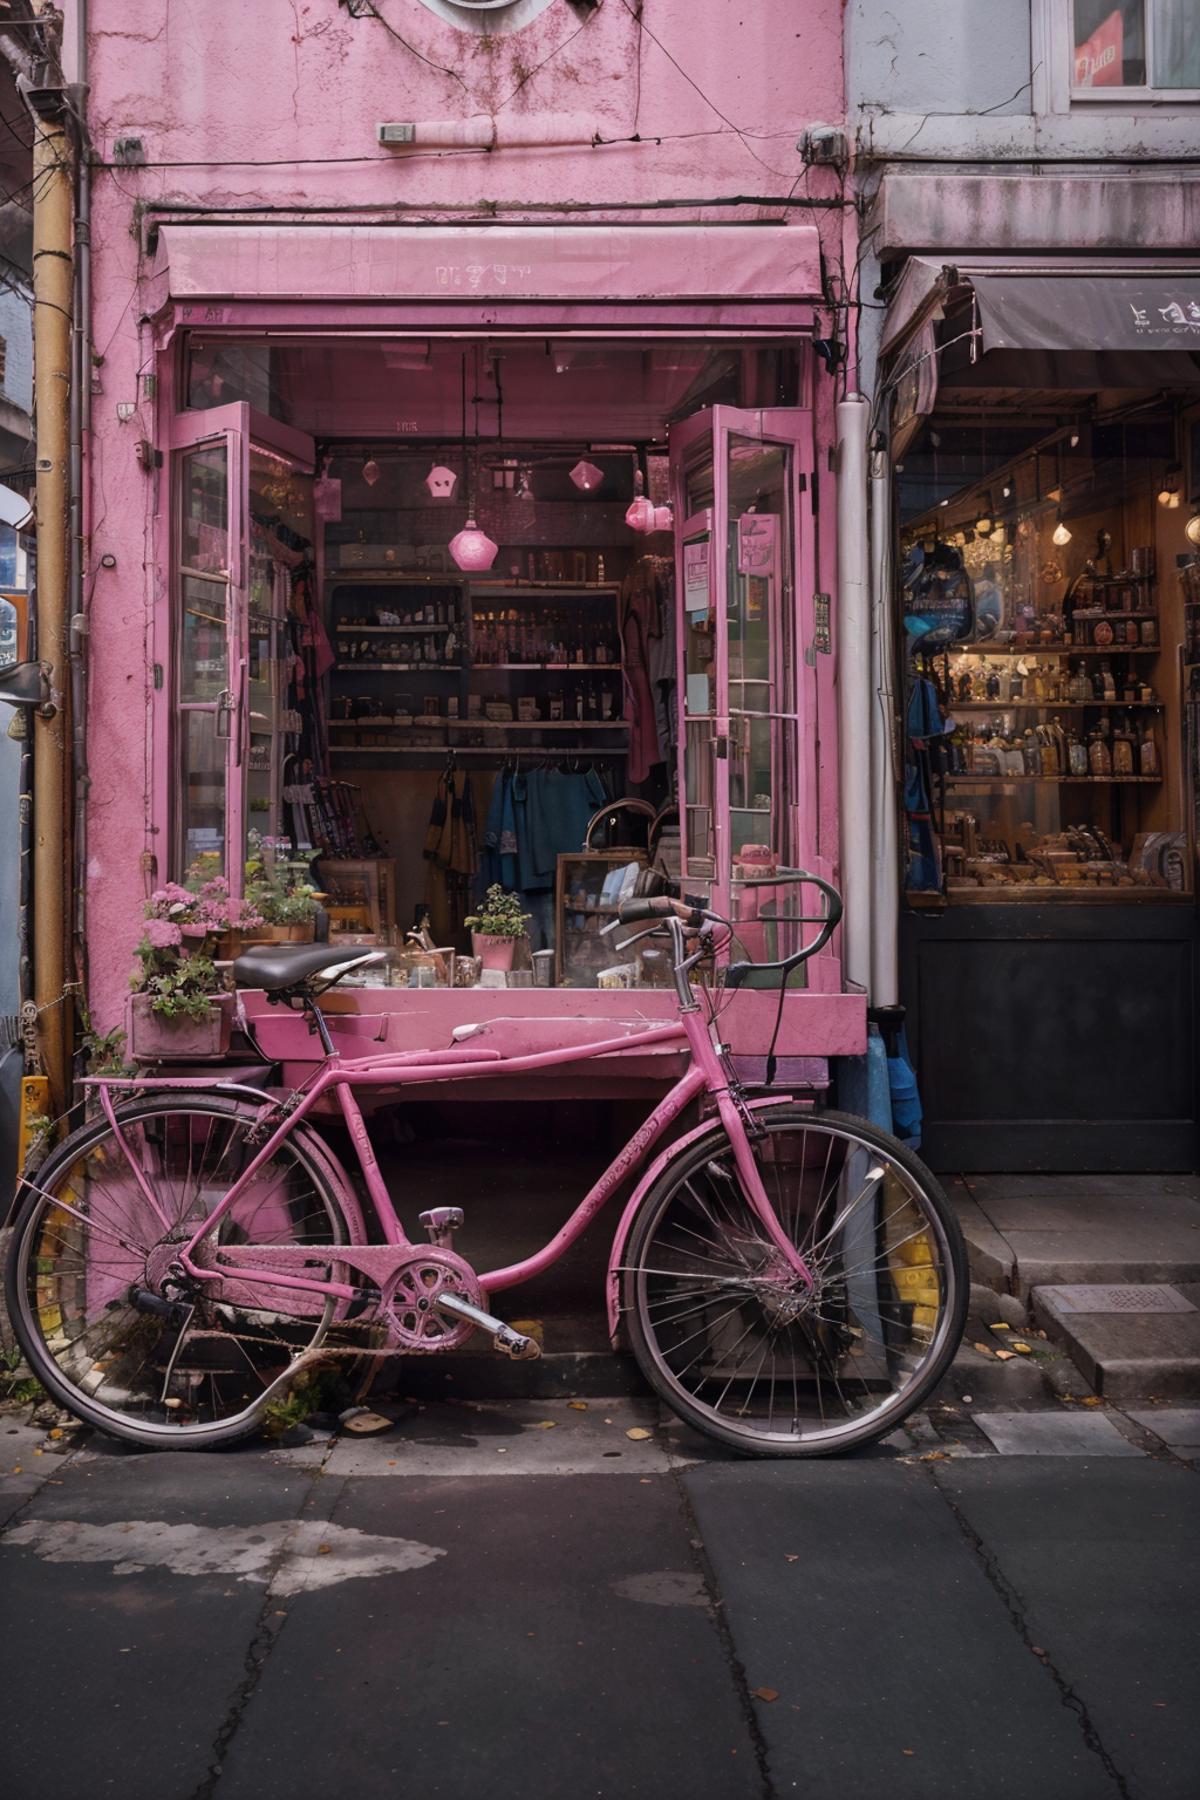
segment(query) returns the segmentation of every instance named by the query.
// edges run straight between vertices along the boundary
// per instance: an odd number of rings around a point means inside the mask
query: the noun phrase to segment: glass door
[[[173,877],[191,883],[222,874],[235,895],[241,894],[249,830],[272,837],[280,834],[282,775],[287,727],[288,621],[292,574],[312,552],[312,440],[255,414],[243,404],[187,414],[177,421],[173,474],[175,505],[170,756],[174,776],[170,798]]]
[[[811,594],[805,595],[800,571],[810,551],[811,417],[797,408],[752,411],[716,406],[673,429],[671,451],[676,530],[680,697],[682,708],[680,786],[683,874],[688,891],[710,893],[715,908],[731,917],[739,879],[775,867],[795,866],[815,840],[815,706],[804,676]]]

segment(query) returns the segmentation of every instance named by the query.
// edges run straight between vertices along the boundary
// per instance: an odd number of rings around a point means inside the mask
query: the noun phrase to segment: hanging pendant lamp
[[[468,518],[463,528],[451,539],[448,547],[456,565],[465,572],[483,572],[491,569],[500,547],[479,528],[474,518]]]

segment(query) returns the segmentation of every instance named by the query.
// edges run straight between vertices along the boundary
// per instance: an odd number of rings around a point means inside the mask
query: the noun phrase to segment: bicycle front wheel
[[[165,1279],[177,1254],[257,1154],[254,1106],[219,1096],[158,1094],[118,1112],[119,1140],[105,1119],[73,1133],[28,1183],[16,1221],[5,1279],[12,1326],[33,1372],[52,1396],[83,1421],[148,1448],[206,1448],[252,1433],[271,1394],[281,1389],[298,1358],[324,1344],[339,1303],[318,1293],[292,1304],[284,1290],[258,1290],[248,1283],[176,1284]],[[326,1252],[350,1237],[331,1178],[299,1130],[274,1151],[214,1230],[215,1243],[312,1247],[302,1273],[317,1281],[335,1279],[335,1261]]]
[[[634,1220],[624,1275],[623,1301],[633,1347],[645,1376],[678,1415],[703,1433],[744,1454],[799,1457],[831,1454],[877,1439],[891,1430],[927,1396],[950,1366],[965,1324],[969,1287],[966,1247],[950,1204],[931,1173],[895,1139],[850,1116],[784,1107],[761,1114],[762,1136],[751,1143],[768,1198],[814,1278],[810,1291],[768,1237],[744,1194],[725,1129],[717,1125],[665,1171]]]

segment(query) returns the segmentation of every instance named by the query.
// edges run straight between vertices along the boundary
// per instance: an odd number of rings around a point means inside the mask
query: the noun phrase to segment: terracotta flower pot
[[[516,943],[516,939],[510,936],[497,936],[472,931],[472,953],[480,958],[482,969],[508,971],[512,969]]]
[[[219,1061],[227,1054],[234,1015],[235,996],[231,994],[212,995],[207,1015],[198,1021],[189,1018],[165,1019],[152,1012],[150,994],[134,994],[128,999],[127,1038],[130,1056],[136,1062],[185,1061]]]

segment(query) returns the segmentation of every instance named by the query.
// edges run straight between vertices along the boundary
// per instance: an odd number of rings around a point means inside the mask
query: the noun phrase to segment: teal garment
[[[582,848],[588,824],[595,813],[610,798],[598,773],[593,768],[585,772],[570,772],[552,768],[536,768],[512,779],[512,792],[516,831],[519,886],[522,893],[531,894],[554,888],[558,855],[576,853]]]

